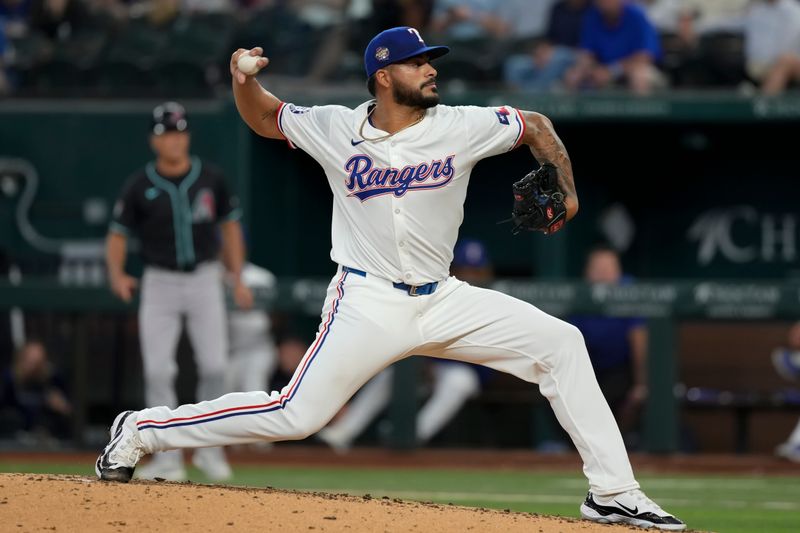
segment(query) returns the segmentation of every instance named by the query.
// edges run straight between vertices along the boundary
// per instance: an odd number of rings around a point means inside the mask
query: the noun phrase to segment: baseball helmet
[[[183,106],[176,102],[170,101],[157,105],[152,112],[152,117],[151,132],[155,135],[160,135],[168,131],[187,132],[189,129],[186,112]]]
[[[366,73],[368,78],[374,74],[377,70],[391,64],[425,53],[427,53],[432,60],[449,52],[449,48],[445,46],[427,46],[416,29],[404,26],[384,30],[373,38],[366,48],[364,56],[364,62]]]

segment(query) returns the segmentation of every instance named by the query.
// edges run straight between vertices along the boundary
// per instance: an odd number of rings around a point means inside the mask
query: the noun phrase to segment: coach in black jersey
[[[237,305],[246,309],[252,305],[252,294],[241,281],[244,247],[236,198],[230,194],[222,172],[191,155],[189,125],[184,107],[174,102],[166,102],[153,109],[150,145],[157,158],[128,179],[116,204],[106,243],[106,259],[112,291],[125,302],[130,301],[138,282],[124,271],[129,237],[137,236],[144,265],[139,313],[140,339],[144,368],[146,405],[178,406],[173,383],[177,373],[176,348],[184,318],[194,351],[198,372],[197,400],[212,399],[224,393],[224,376],[228,348],[221,257],[227,271]],[[158,453],[150,463],[137,471],[138,477],[146,479],[157,477],[173,480],[185,480],[186,474],[180,451]],[[213,480],[230,478],[231,472],[221,448],[198,449],[192,461]]]

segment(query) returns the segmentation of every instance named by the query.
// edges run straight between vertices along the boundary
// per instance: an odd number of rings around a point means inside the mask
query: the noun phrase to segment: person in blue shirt
[[[565,73],[575,62],[580,35],[583,17],[590,4],[590,0],[561,0],[551,8],[546,35],[536,42],[529,53],[511,55],[504,65],[504,77],[507,83],[516,88],[528,91],[546,91],[556,88],[561,81]]]
[[[631,446],[637,428],[640,412],[648,393],[647,380],[647,347],[648,333],[645,322],[639,317],[583,316],[571,316],[568,321],[577,327],[583,335],[599,385],[615,416],[627,443]],[[623,275],[619,256],[615,250],[602,244],[592,249],[587,258],[584,276],[587,283],[613,285],[625,283],[626,279]]]
[[[573,68],[568,71],[565,77],[565,86],[570,89],[599,89],[622,83],[636,94],[647,94],[663,83],[664,79],[655,65],[661,58],[661,50],[658,33],[641,8],[627,0],[596,0],[584,16],[581,35],[579,56]]]
[[[787,334],[785,345],[775,348],[772,353],[772,361],[775,369],[781,377],[794,382],[800,381],[800,320],[792,325]],[[798,420],[787,440],[776,447],[775,454],[785,459],[800,463],[800,420]]]
[[[66,438],[70,436],[70,422],[73,409],[68,397],[65,384],[49,357],[44,343],[37,340],[28,340],[15,353],[12,366],[0,374],[0,436],[17,438],[27,442],[38,442],[47,443],[53,438]]]

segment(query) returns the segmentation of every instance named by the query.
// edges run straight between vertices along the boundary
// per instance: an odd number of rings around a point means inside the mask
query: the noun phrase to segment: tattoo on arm
[[[571,161],[563,143],[557,135],[550,121],[542,115],[531,113],[525,113],[527,131],[524,141],[530,148],[534,156],[539,163],[551,163],[558,169],[559,179],[559,184],[566,195],[577,201],[577,195],[574,183]]]
[[[271,113],[268,111],[261,113],[261,120],[264,121],[271,117]]]

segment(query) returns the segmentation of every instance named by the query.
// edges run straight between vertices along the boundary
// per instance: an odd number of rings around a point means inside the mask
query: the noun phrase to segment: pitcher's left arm
[[[564,204],[566,208],[566,219],[569,220],[574,217],[578,210],[579,204],[574,182],[571,160],[563,143],[556,133],[552,123],[547,117],[539,113],[528,111],[521,111],[525,121],[525,132],[521,142],[527,145],[539,163],[543,165],[549,163],[556,167],[558,174],[558,185],[564,195]]]

